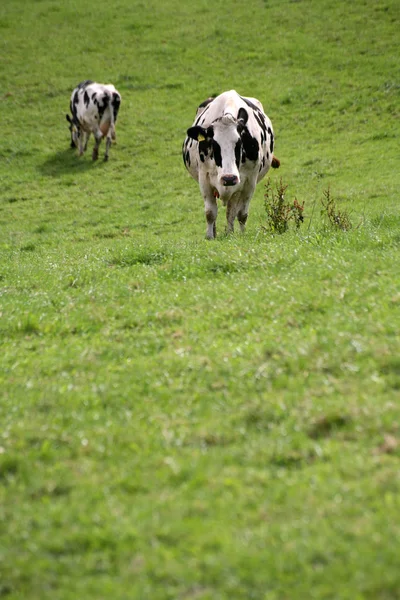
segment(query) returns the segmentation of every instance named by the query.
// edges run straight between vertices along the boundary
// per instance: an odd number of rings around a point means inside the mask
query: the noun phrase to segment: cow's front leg
[[[236,217],[237,211],[237,204],[235,200],[231,198],[228,202],[226,212],[227,223],[226,230],[226,234],[230,234],[234,232],[234,221]]]
[[[216,222],[218,209],[217,204],[216,198],[211,194],[211,198],[207,196],[204,200],[205,200],[205,213],[207,225],[206,236],[207,239],[214,239],[216,236]]]
[[[208,176],[200,172],[199,175],[199,180],[200,190],[204,200],[206,221],[207,222],[206,239],[214,239],[216,236],[216,222],[218,210],[216,197],[215,197],[213,192],[214,188],[210,184]]]
[[[245,230],[245,226],[247,221],[248,215],[248,206],[247,209],[243,209],[239,210],[238,215],[238,219],[240,227],[242,234]]]
[[[246,186],[238,207],[237,216],[242,234],[245,230],[246,223],[248,218],[248,214],[250,201],[253,195],[255,190],[255,186]]]

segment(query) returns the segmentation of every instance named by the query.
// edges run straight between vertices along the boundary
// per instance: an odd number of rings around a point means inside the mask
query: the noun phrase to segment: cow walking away
[[[87,80],[80,83],[72,92],[70,103],[70,109],[72,116],[66,115],[71,135],[71,147],[78,147],[80,156],[86,151],[90,135],[94,133],[95,143],[92,154],[92,159],[97,161],[101,140],[106,137],[106,148],[104,160],[108,160],[109,149],[111,145],[111,141],[116,139],[115,126],[121,101],[121,95],[111,83],[106,85]]]
[[[217,202],[218,197],[227,208],[227,232],[233,232],[235,219],[238,219],[241,231],[244,231],[248,215],[249,205],[257,184],[266,174],[270,167],[278,168],[281,162],[273,155],[274,145],[274,135],[271,122],[264,112],[262,104],[256,99],[241,96],[232,89],[214,98],[209,98],[198,107],[195,122],[187,131],[187,136],[183,144],[183,157],[184,163],[191,176],[199,183],[201,193],[204,199],[207,228],[206,237],[211,239],[216,237]]]

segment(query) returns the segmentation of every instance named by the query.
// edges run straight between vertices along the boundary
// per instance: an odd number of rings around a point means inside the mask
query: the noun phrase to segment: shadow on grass
[[[88,152],[81,157],[78,156],[76,149],[68,148],[52,155],[48,158],[40,165],[38,167],[42,174],[49,176],[58,177],[65,174],[78,173],[82,173],[94,168],[96,164],[102,164],[104,160],[92,161],[91,156],[91,152]]]

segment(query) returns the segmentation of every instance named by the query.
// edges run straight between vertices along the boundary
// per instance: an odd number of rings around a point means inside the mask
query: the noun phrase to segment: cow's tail
[[[112,102],[113,96],[112,92],[111,94],[107,94],[107,105],[110,112],[110,125],[112,130],[114,130],[115,124],[115,120]]]
[[[272,162],[271,164],[272,168],[279,168],[280,166],[280,161],[277,157],[276,158],[274,154],[272,157]]]

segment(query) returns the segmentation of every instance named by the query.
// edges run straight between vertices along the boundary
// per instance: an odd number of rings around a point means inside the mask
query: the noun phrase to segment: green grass
[[[0,102],[2,134],[0,153],[0,597],[9,600],[149,600],[394,600],[400,598],[400,419],[399,132],[399,14],[397,2],[311,0],[209,3],[100,1],[70,2],[3,0],[0,7]],[[273,186],[281,176],[290,196],[304,203],[305,223],[279,236],[265,232],[264,185],[260,184],[252,201],[246,234],[224,237],[224,208],[218,216],[219,237],[212,243],[204,239],[206,225],[199,188],[182,167],[181,144],[199,103],[211,94],[233,88],[261,100],[274,125],[280,170],[270,174]],[[85,78],[114,83],[123,96],[116,138],[108,164],[71,152],[65,115],[73,87]],[[335,231],[321,212],[324,192],[329,188],[339,210],[348,213],[354,226],[348,231]]]

